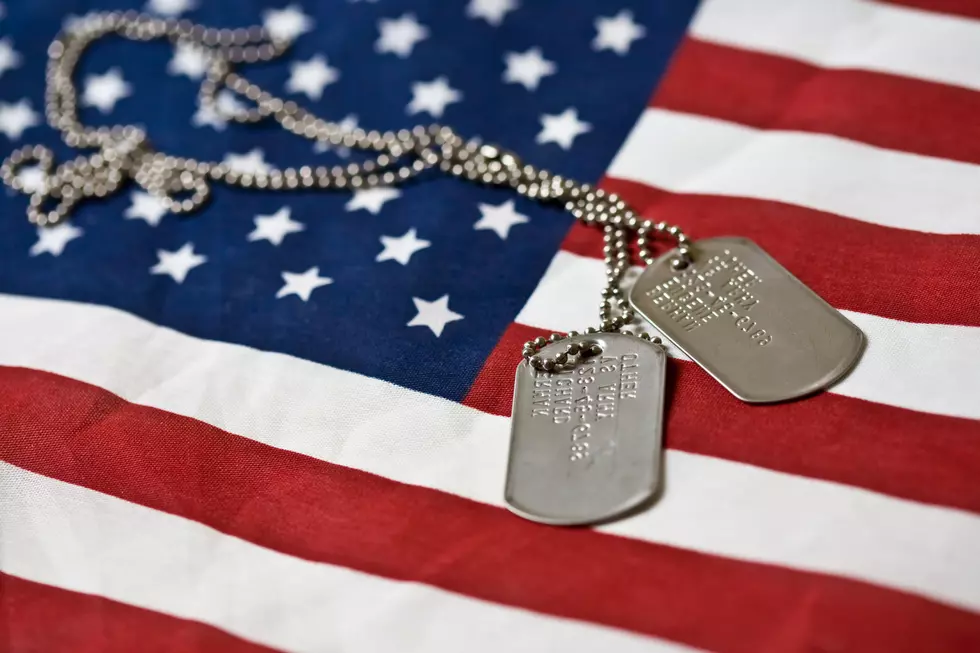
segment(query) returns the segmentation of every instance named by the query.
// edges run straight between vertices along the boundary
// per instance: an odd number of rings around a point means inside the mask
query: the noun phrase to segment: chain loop
[[[678,227],[640,218],[620,197],[522,162],[515,153],[476,140],[465,140],[447,126],[435,125],[394,132],[366,131],[323,120],[294,103],[277,97],[233,71],[234,64],[271,61],[286,52],[290,43],[273,39],[265,28],[214,29],[175,19],[163,19],[129,11],[93,13],[72,22],[49,46],[46,79],[46,119],[70,147],[98,150],[57,166],[49,148],[29,145],[10,154],[0,167],[0,179],[12,189],[30,195],[27,216],[37,226],[51,226],[68,218],[78,201],[107,196],[131,181],[155,197],[173,214],[186,214],[197,210],[209,199],[214,181],[237,187],[282,190],[305,188],[353,189],[399,184],[431,168],[480,184],[508,187],[533,200],[560,205],[585,224],[603,227],[606,282],[599,308],[600,328],[589,328],[585,333],[619,332],[635,318],[622,289],[622,280],[631,263],[629,240],[635,235],[639,257],[648,265],[656,259],[649,246],[657,236],[673,239],[679,247],[671,265],[680,270],[692,261],[691,242]],[[92,42],[111,33],[136,42],[165,38],[178,47],[201,49],[209,64],[197,98],[201,106],[226,120],[246,124],[271,118],[289,132],[321,143],[376,153],[375,158],[342,166],[310,166],[275,168],[253,173],[236,170],[225,164],[171,156],[153,150],[144,131],[134,126],[88,127],[79,122],[73,74],[82,54]],[[524,345],[523,356],[533,367],[546,371],[559,370],[577,360],[601,354],[599,342],[569,342],[559,354],[549,358],[539,353],[545,347],[580,334],[571,332],[533,339]],[[44,181],[29,187],[20,176],[25,165],[37,164]],[[244,108],[228,111],[219,98],[226,91],[243,100]]]

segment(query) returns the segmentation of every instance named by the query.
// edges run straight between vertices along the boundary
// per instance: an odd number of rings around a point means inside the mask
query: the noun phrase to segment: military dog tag
[[[754,243],[743,238],[725,237],[697,241],[693,247],[693,262],[680,269],[675,269],[676,250],[663,255],[645,269],[630,292],[630,301],[636,310],[739,399],[749,402],[775,402],[799,397],[826,387],[843,377],[856,363],[864,347],[864,335],[855,325],[804,285]]]
[[[564,371],[546,372],[537,370],[524,361],[517,368],[513,408],[511,443],[504,499],[512,511],[530,520],[555,525],[576,525],[600,522],[632,509],[653,496],[659,483],[666,356],[662,347],[632,336],[615,333],[601,333],[573,337],[542,349],[541,356],[553,356],[572,342],[600,344],[603,353],[581,361]]]

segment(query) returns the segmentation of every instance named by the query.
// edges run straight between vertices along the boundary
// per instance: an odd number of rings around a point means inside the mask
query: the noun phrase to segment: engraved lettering
[[[599,373],[608,373],[616,371],[616,366],[617,358],[604,356],[600,359],[600,363]]]
[[[691,266],[681,273],[645,292],[656,307],[682,330],[689,333],[723,317],[732,320],[736,329],[746,334],[752,343],[762,347],[772,342],[772,334],[747,315],[761,301],[751,290],[762,282],[758,274],[727,249],[723,255],[712,256],[699,266]]]
[[[596,416],[598,420],[614,417],[616,408],[617,384],[610,384],[599,387],[596,406],[597,414]]]
[[[621,357],[621,372],[619,382],[619,400],[631,399],[635,399],[639,381],[638,363],[636,362],[639,357],[635,354],[626,354]]]
[[[571,420],[571,398],[573,391],[573,381],[564,373],[550,373],[537,371],[531,393],[531,416],[549,418],[555,424],[562,424]]]
[[[591,424],[581,424],[573,427],[571,434],[570,456],[569,457],[572,462],[582,462],[588,460],[590,444],[587,440],[590,434]]]

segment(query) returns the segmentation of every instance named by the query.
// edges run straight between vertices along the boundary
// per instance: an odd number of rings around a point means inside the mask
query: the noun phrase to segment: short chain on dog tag
[[[647,267],[631,290],[630,301],[636,310],[740,400],[756,403],[775,402],[799,397],[829,386],[844,376],[855,364],[864,348],[864,335],[855,325],[813,292],[754,243],[744,238],[724,237],[697,241],[693,247],[693,260],[685,267],[675,269],[676,250],[669,252]]]
[[[617,332],[574,336],[542,350],[542,355],[549,355],[571,342],[599,344],[603,351],[561,371],[537,370],[525,360],[517,367],[510,451],[504,499],[512,511],[530,520],[555,525],[578,525],[600,522],[630,510],[652,497],[659,485],[666,357],[662,346]]]

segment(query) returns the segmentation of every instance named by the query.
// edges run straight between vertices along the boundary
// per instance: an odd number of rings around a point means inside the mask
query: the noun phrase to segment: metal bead
[[[544,346],[547,344],[547,340],[544,337],[541,336],[534,338],[533,343],[534,345],[539,348]]]

